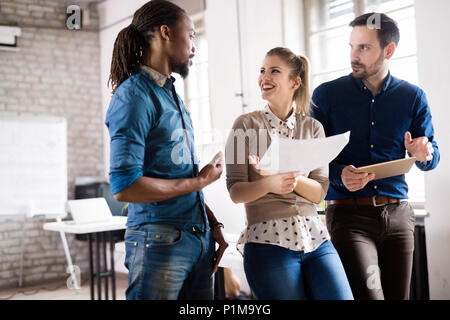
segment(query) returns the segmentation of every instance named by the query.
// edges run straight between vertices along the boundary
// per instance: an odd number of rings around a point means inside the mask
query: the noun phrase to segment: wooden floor
[[[26,287],[9,289],[0,291],[0,300],[90,300],[89,278],[82,279],[81,290],[78,292],[72,289],[68,289],[67,285],[65,281],[52,282]],[[127,274],[121,273],[116,273],[116,300],[125,300],[125,291],[127,287]]]

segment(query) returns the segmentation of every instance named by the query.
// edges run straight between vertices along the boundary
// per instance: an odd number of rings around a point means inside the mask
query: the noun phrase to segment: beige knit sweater
[[[232,130],[228,138],[225,151],[226,167],[226,180],[228,191],[236,182],[251,182],[264,178],[258,174],[248,160],[249,155],[258,155],[260,160],[270,145],[271,141],[269,133],[271,130],[271,125],[266,118],[263,111],[255,111],[250,113],[242,115],[235,120]],[[306,216],[313,216],[318,214],[315,205],[310,201],[300,196],[294,192],[284,195],[269,193],[254,201],[245,204],[247,219],[249,226],[256,223],[273,219],[289,217],[297,215]],[[296,126],[294,129],[294,139],[300,139],[325,138],[324,130],[320,122],[308,116],[304,116],[300,114],[296,114]],[[310,172],[303,173],[308,177],[315,180],[321,184],[322,188],[322,201],[325,197],[329,186],[328,171],[328,165],[314,170]]]

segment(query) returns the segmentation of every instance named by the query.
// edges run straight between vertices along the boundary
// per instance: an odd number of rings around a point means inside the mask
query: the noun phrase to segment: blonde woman
[[[264,109],[242,115],[236,119],[227,142],[226,151],[227,188],[234,203],[245,203],[247,224],[238,241],[238,250],[243,253],[245,273],[251,289],[258,299],[354,299],[340,259],[330,240],[326,227],[319,218],[315,205],[324,200],[329,184],[327,166],[308,172],[293,172],[281,174],[274,174],[257,170],[255,166],[268,148],[273,137],[297,139],[325,138],[323,126],[317,121],[309,116],[310,99],[308,73],[309,63],[305,57],[296,55],[286,48],[276,47],[267,53],[263,63],[258,81],[262,96],[267,103]],[[239,160],[239,155],[243,155],[244,162]],[[267,138],[267,149],[263,144]]]

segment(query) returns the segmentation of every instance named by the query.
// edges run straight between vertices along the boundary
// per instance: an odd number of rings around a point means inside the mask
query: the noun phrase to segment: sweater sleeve
[[[226,171],[226,179],[227,189],[230,190],[233,185],[238,182],[248,182],[248,167],[249,163],[248,159],[249,153],[249,140],[247,134],[247,129],[244,123],[244,116],[240,116],[235,121],[227,139],[225,151]]]

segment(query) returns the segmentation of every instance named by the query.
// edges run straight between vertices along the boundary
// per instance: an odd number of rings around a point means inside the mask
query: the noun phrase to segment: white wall
[[[239,67],[239,54],[238,31],[236,12],[236,1],[207,0],[206,4],[205,21],[205,33],[208,44],[208,52],[210,100],[212,110],[211,114],[212,128],[216,129],[223,135],[231,126],[235,118],[242,113],[241,99],[235,95],[241,91],[241,79]],[[220,143],[225,140],[218,138]]]
[[[283,32],[284,46],[290,48],[294,53],[299,54],[306,54],[306,42],[304,20],[304,15],[303,0],[283,0],[281,4],[283,8]]]
[[[264,57],[267,51],[274,47],[283,45],[283,24],[282,20],[283,14],[282,9],[282,1],[276,0],[267,1],[255,0],[242,0],[238,2],[239,7],[241,31],[242,55],[241,55],[244,78],[244,86],[245,100],[248,105],[246,112],[261,109],[265,103],[260,97],[261,94],[257,84],[257,80]]]
[[[416,0],[416,20],[419,79],[420,86],[425,90],[430,104],[435,130],[435,135],[441,154],[441,162],[434,171],[425,173],[426,208],[430,215],[425,224],[428,260],[430,295],[430,299],[450,299],[450,218],[448,200],[450,169],[450,163],[448,156],[450,149],[450,131],[448,125],[450,114],[448,98],[450,66],[449,60],[450,44],[448,40],[448,33],[450,29],[450,20],[448,16],[450,9],[450,0]]]
[[[206,0],[206,34],[209,50],[209,81],[212,112],[212,126],[222,132],[228,130],[236,118],[244,112],[241,98],[235,94],[244,92],[245,113],[264,107],[264,102],[260,97],[260,91],[257,85],[259,70],[266,52],[273,47],[282,45],[287,46],[297,53],[304,53],[303,10],[303,0],[240,0],[234,1]]]

